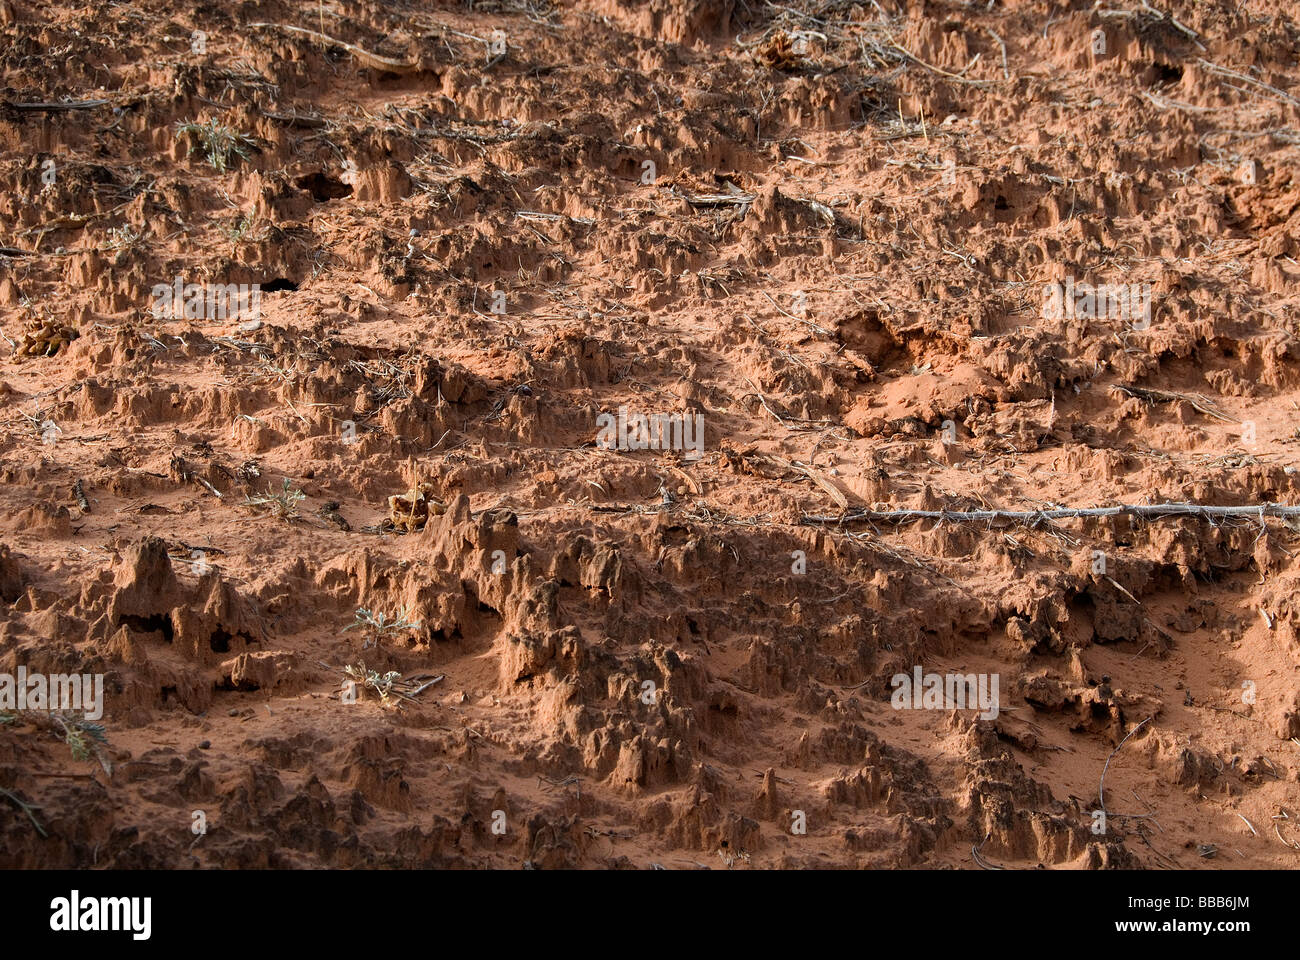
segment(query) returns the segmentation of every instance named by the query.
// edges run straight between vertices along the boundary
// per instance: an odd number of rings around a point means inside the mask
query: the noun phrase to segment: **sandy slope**
[[[0,325],[16,354],[0,368],[0,668],[106,674],[104,761],[75,760],[48,720],[22,714],[0,730],[0,864],[25,866],[946,867],[1009,867],[1292,867],[1300,856],[1300,685],[1295,531],[1286,522],[1104,519],[1025,524],[819,522],[865,507],[962,510],[1184,501],[1223,505],[1293,502],[1300,382],[1294,331],[1300,25],[1274,3],[1216,1],[1094,11],[1082,3],[605,2],[117,4],[104,8],[0,0]],[[892,709],[890,678],[916,668],[998,676],[1001,711]],[[703,454],[598,446],[598,416],[619,410],[703,417]],[[156,317],[156,289],[182,283],[260,285],[260,320]],[[1149,290],[1149,323],[1140,315],[1044,316],[1048,283]],[[341,701],[342,667],[443,679],[400,708]],[[212,120],[251,140],[219,171],[176,125]],[[419,623],[371,639],[352,624],[358,606]],[[291,519],[246,502],[285,484],[304,495]],[[1094,833],[1102,769],[1106,770],[1106,830]],[[40,836],[16,801],[39,805]]]

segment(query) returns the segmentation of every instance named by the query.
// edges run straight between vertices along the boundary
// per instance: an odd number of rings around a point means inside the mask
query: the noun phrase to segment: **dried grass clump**
[[[383,530],[411,533],[423,529],[430,517],[443,515],[446,508],[445,503],[433,496],[434,488],[432,484],[425,482],[417,485],[405,493],[388,497],[389,515],[381,524]]]

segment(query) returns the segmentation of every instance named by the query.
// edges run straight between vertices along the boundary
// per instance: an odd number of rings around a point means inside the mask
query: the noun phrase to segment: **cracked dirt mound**
[[[1300,24],[1261,0],[1086,8],[1084,4],[569,2],[176,5],[156,0],[90,8],[0,0],[0,325],[14,355],[0,368],[0,670],[105,675],[104,744],[75,752],[50,717],[0,709],[0,864],[30,867],[961,867],[1290,867],[1300,859],[1299,530],[1292,520],[1112,517],[1027,523],[841,521],[864,508],[960,511],[1178,502],[1233,506],[1295,502],[1300,383],[1295,318]],[[893,709],[893,677],[916,671],[998,678],[999,710]],[[601,415],[620,411],[703,422],[703,446],[636,450],[598,441]]]

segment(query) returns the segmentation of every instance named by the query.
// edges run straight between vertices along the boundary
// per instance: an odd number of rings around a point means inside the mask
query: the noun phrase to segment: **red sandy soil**
[[[15,350],[0,368],[0,671],[103,672],[108,691],[101,756],[76,759],[49,719],[20,713],[0,728],[0,865],[30,867],[832,867],[1269,868],[1300,864],[1299,528],[1290,521],[1104,518],[1041,523],[837,521],[857,509],[1295,503],[1300,384],[1296,336],[1300,23],[1273,0],[1091,4],[1080,2],[426,2],[0,3],[0,328]],[[704,456],[598,448],[597,416],[619,409],[704,416]],[[892,709],[891,676],[923,670],[999,675],[1001,712]],[[150,290],[174,280],[262,285],[262,321],[155,318]],[[1063,281],[1152,285],[1151,325],[1104,317],[1043,318],[1043,285]],[[343,703],[343,666],[442,680],[397,708],[370,691]],[[218,171],[176,126],[214,120],[254,142]],[[430,516],[391,530],[388,499],[423,485]],[[305,496],[292,519],[245,502],[285,483]],[[373,638],[354,623],[358,606],[419,623]],[[1092,832],[1107,758],[1105,832]]]

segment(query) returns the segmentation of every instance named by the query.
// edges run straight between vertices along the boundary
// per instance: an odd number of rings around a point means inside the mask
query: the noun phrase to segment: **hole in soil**
[[[1155,65],[1160,82],[1173,83],[1181,81],[1183,74],[1183,69],[1176,65],[1161,63],[1156,63]]]
[[[259,286],[262,293],[268,293],[282,291],[298,291],[298,284],[285,278],[277,278]]]
[[[174,641],[174,634],[172,622],[169,615],[156,615],[146,616],[130,615],[119,618],[119,626],[124,624],[134,631],[145,633],[161,633],[164,641],[169,644]]]
[[[218,629],[211,636],[209,641],[212,652],[222,653],[229,652],[230,646],[231,635],[224,630]]]
[[[351,196],[353,192],[351,187],[339,180],[328,177],[322,173],[317,172],[297,178],[296,182],[298,187],[310,193],[317,202],[327,202],[331,200]]]

